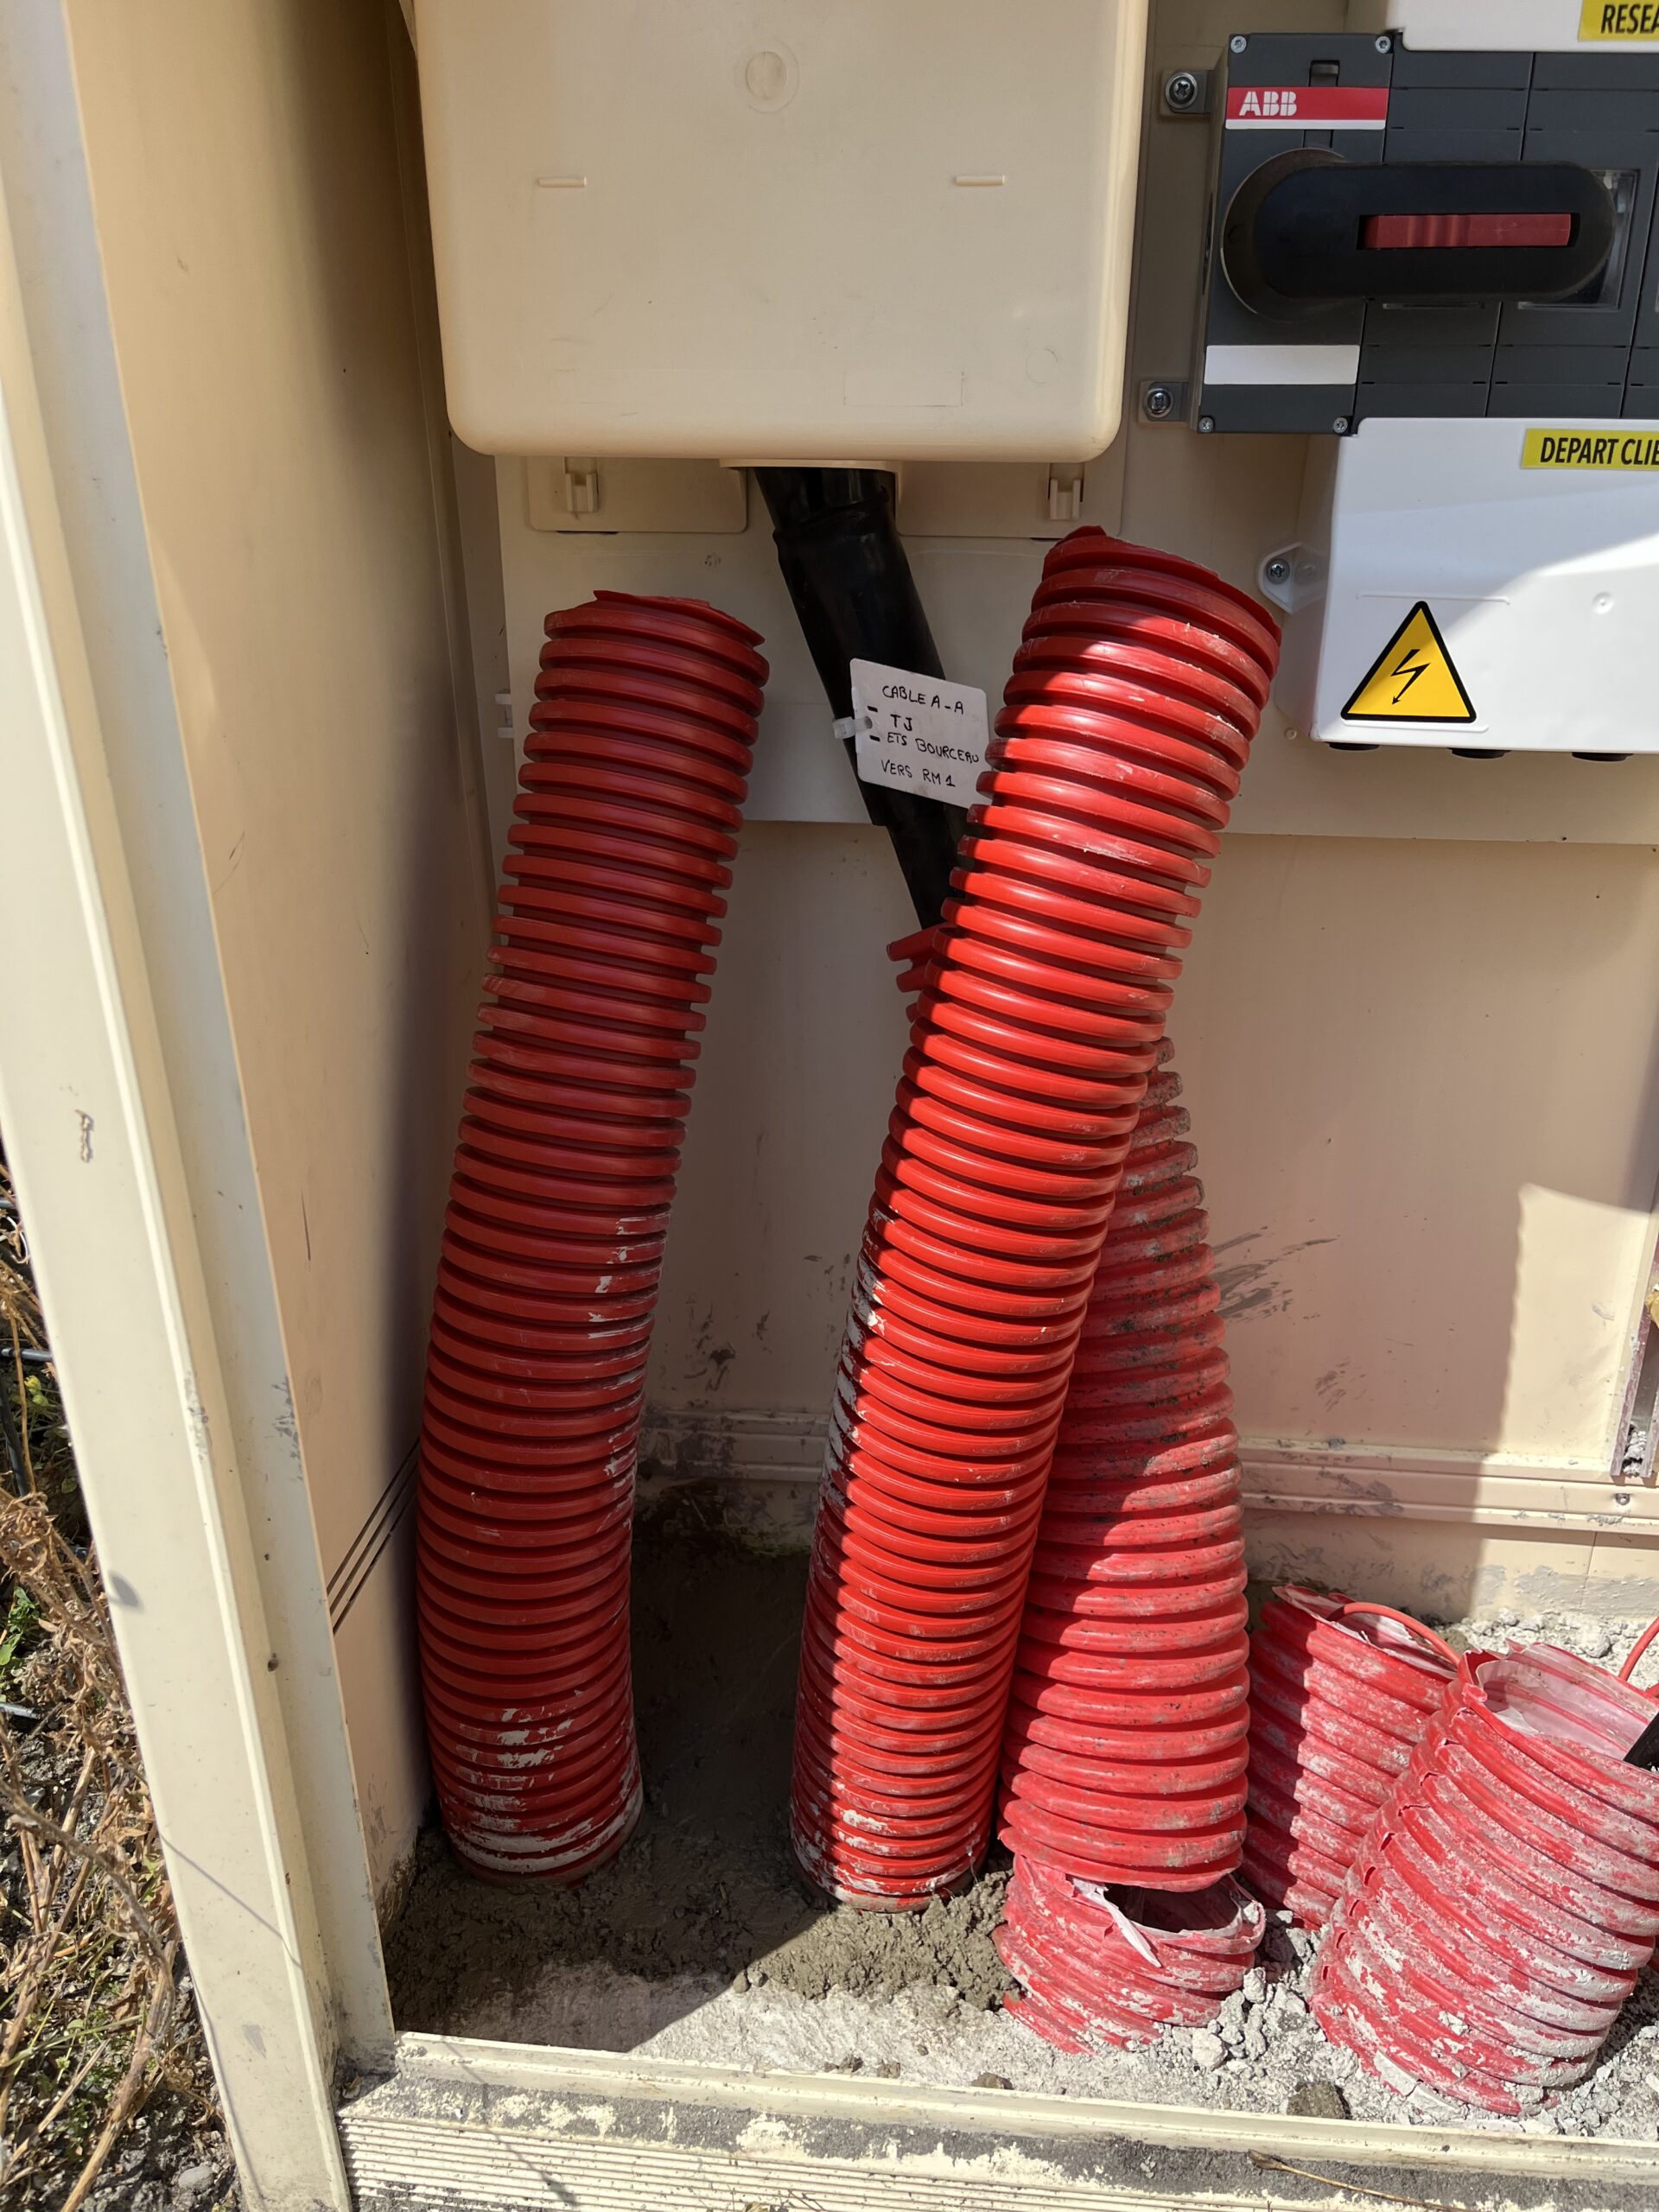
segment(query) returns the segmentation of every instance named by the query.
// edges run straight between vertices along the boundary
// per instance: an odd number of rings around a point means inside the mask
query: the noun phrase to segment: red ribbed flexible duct
[[[550,616],[449,1198],[431,1332],[420,1450],[416,1599],[428,1737],[446,1829],[463,1861],[486,1876],[575,1880],[620,1847],[641,1802],[629,1663],[628,1573],[635,1458],[651,1325],[690,1084],[766,677],[755,632],[702,603],[601,593],[590,604]]]
[[[1027,1993],[1020,2017],[1062,2048],[1098,2048],[1145,2034],[1159,2021],[1200,2023],[1242,1982],[1264,1920],[1226,1878],[1239,1865],[1244,1835],[1248,1635],[1239,1476],[1220,1305],[1188,1126],[1166,1043],[1142,1108],[1088,1308],[1039,1534],[1005,1738],[1002,1834],[1017,1859],[998,1948]],[[1146,1917],[1137,1899],[1159,1891],[1159,1942],[1138,1939],[1183,1972],[1134,1961],[1130,1916]]]
[[[1089,1880],[1173,1891],[1204,1890],[1239,1866],[1245,1828],[1248,1619],[1238,1465],[1217,1290],[1179,1077],[1163,1067],[1148,1086],[1084,1320],[1039,1534],[1014,1681],[1004,1756],[1003,1839],[1016,1852]],[[1204,1747],[1191,1746],[1198,1718]]]
[[[1255,1895],[1311,1929],[1323,1927],[1378,1814],[1439,1707],[1457,1663],[1457,1655],[1432,1630],[1388,1607],[1290,1586],[1280,1589],[1262,1608],[1251,1643],[1249,1811],[1243,1872]]]
[[[999,1955],[1023,1986],[1004,2009],[1061,2050],[1078,2056],[1149,2042],[1167,2024],[1200,2025],[1215,2017],[1227,1997],[1242,1986],[1265,1929],[1265,1910],[1229,1878],[1179,1896],[1137,1888],[1109,1888],[1081,1882],[1040,1860],[1022,1857],[1016,1861],[1005,1919],[996,1936]]]
[[[797,1719],[791,1833],[803,1868],[837,1897],[892,1909],[918,1907],[969,1876],[988,1844],[999,1750],[1032,1549],[1088,1294],[1187,936],[1275,665],[1277,630],[1255,602],[1190,563],[1080,531],[1048,554],[947,906],[928,961],[858,1267],[836,1396],[809,1588]]]
[[[1416,2083],[1498,2113],[1518,2113],[1586,2075],[1659,1936],[1659,1774],[1625,1764],[1624,1757],[1654,1715],[1652,1698],[1559,1649],[1537,1644],[1526,1650],[1464,1656],[1446,1696],[1350,1873],[1322,1944],[1309,1999],[1324,2031],[1397,2088]]]

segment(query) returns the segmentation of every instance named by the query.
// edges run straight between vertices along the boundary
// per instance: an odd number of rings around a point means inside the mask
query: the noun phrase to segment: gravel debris
[[[757,1669],[747,1651],[712,1668],[707,1713],[686,1711],[682,1693],[655,1703],[653,1665],[685,1649],[676,1633],[644,1647],[640,1667],[649,1770],[667,1774],[661,1806],[631,1847],[640,1858],[555,1899],[521,1899],[443,1874],[431,1850],[391,1948],[404,2026],[766,2069],[852,2071],[916,2084],[996,2086],[1039,2094],[1506,2133],[1659,2143],[1659,1975],[1643,1976],[1590,2081],[1514,2120],[1497,2119],[1433,2096],[1390,2069],[1383,2078],[1325,2040],[1306,2002],[1316,1940],[1271,1915],[1257,1964],[1208,2026],[1167,2031],[1144,2048],[1079,2057],[1058,2053],[1001,2006],[1010,1985],[991,1943],[1008,1872],[1000,1858],[969,1893],[917,1916],[861,1913],[807,1899],[792,1872],[778,1809],[785,1787],[792,1667],[779,1662],[777,1699],[750,1697],[735,1744],[719,1726],[735,1682],[752,1689]],[[1463,1649],[1547,1639],[1615,1667],[1645,1623],[1504,1608],[1438,1628]],[[711,1591],[721,1621],[766,1620],[787,1652],[785,1614],[747,1590],[744,1573],[689,1580],[673,1560],[674,1588]],[[673,1901],[700,1897],[718,1872],[733,1904],[724,1916],[672,1919]],[[752,1812],[732,1812],[745,1790],[772,1821],[764,1843]],[[672,1747],[696,1741],[698,1759],[672,1769]],[[1659,1680],[1659,1650],[1640,1676]]]
[[[1344,2120],[1351,2117],[1351,2109],[1344,2093],[1333,2082],[1316,2078],[1299,2082],[1290,2094],[1285,2109],[1288,2116],[1327,2120]]]

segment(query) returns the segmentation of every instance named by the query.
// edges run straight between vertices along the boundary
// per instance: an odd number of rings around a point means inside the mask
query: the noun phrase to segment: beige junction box
[[[1081,459],[1111,442],[1120,407],[1146,15],[1144,0],[1048,0],[1026,10],[980,0],[419,0],[416,16],[449,405],[457,430],[482,451],[729,459]]]

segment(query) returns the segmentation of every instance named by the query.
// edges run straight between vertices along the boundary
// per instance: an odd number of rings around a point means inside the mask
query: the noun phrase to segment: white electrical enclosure
[[[1639,0],[1382,0],[1362,1],[1350,10],[1349,29],[1386,28],[1400,30],[1407,45],[1414,50],[1525,52],[1642,51],[1656,45],[1655,10]]]
[[[1110,443],[1120,420],[1147,0],[1045,0],[1034,10],[994,0],[417,0],[418,55],[449,413],[460,436],[479,450],[520,454],[830,461],[1086,459]]]
[[[1264,563],[1263,586],[1290,611],[1277,700],[1291,721],[1327,742],[1618,756],[1659,753],[1659,702],[1653,686],[1653,641],[1659,621],[1659,424],[1626,421],[1423,420],[1374,418],[1334,445],[1333,467],[1312,470],[1291,582],[1279,586]]]

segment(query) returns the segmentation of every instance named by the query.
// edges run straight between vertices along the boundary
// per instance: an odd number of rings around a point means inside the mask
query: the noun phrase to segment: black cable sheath
[[[856,658],[941,677],[944,671],[896,525],[893,477],[886,472],[844,468],[766,467],[755,472],[773,524],[779,565],[833,714],[840,720],[852,716],[849,664]],[[861,782],[859,786],[869,818],[889,833],[919,924],[931,926],[941,918],[965,812],[914,793]]]

